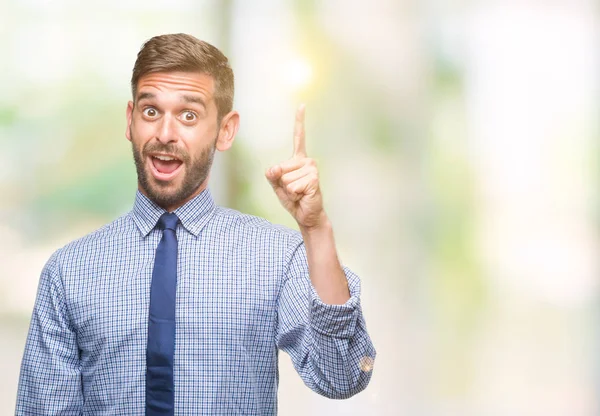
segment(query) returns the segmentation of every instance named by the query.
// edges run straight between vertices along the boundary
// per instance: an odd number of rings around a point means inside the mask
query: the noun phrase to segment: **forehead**
[[[157,72],[142,76],[138,81],[137,86],[136,99],[143,93],[151,93],[156,96],[163,94],[199,94],[206,100],[213,99],[215,83],[213,77],[207,74],[195,72]]]

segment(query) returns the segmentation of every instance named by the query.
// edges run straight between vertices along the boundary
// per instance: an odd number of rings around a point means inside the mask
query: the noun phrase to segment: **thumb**
[[[282,175],[282,170],[280,166],[276,165],[266,170],[265,175],[267,179],[271,184],[274,187],[279,186],[278,182]]]

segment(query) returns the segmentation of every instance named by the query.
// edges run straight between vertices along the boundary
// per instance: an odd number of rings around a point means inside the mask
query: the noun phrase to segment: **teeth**
[[[175,158],[167,156],[157,155],[159,156],[153,156],[156,158],[160,160],[167,161],[175,160]]]

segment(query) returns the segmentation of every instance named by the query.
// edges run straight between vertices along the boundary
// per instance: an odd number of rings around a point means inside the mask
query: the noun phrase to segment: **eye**
[[[158,114],[158,113],[156,109],[152,107],[148,107],[143,110],[143,114],[147,117],[152,118],[156,117]]]
[[[186,122],[192,122],[196,121],[197,117],[195,113],[191,111],[184,111],[182,114],[183,120]]]

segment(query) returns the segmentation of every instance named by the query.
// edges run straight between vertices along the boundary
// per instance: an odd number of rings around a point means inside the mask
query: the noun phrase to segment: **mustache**
[[[190,156],[181,149],[176,146],[172,144],[165,144],[158,142],[148,142],[143,148],[143,153],[145,157],[150,153],[166,153],[174,156],[179,159],[183,162],[190,162]]]

